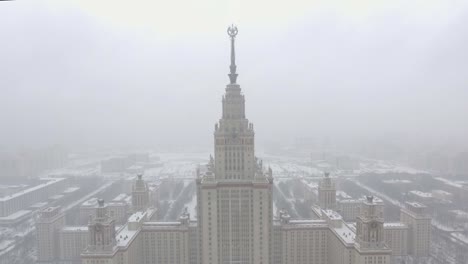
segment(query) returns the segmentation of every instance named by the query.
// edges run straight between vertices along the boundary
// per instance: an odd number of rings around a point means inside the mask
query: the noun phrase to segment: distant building
[[[95,216],[92,217],[88,225],[88,244],[81,256],[83,264],[92,264],[99,263],[106,256],[105,258],[111,257],[112,261],[117,251],[116,247],[117,243],[116,238],[115,219],[109,217],[107,204],[106,206],[104,202],[101,198],[98,202],[98,208]],[[104,263],[111,263],[113,262],[104,261]]]
[[[116,223],[120,225],[125,223],[130,213],[130,206],[126,199],[128,196],[124,194],[121,194],[106,204],[108,208],[108,212],[110,217],[114,219]],[[90,217],[95,217],[99,208],[98,198],[91,198],[80,205],[79,222],[80,224],[85,225],[89,222]]]
[[[351,171],[360,169],[360,166],[359,161],[354,158],[351,157],[346,155],[337,155],[334,159],[333,165],[334,165],[336,169],[341,170],[347,171]]]
[[[45,202],[51,197],[55,195],[59,194],[65,190],[67,186],[67,178],[40,178],[41,183],[35,186],[14,193],[0,198],[0,217],[4,217],[14,213],[20,210],[28,209],[28,207],[38,202]]]
[[[274,226],[274,245],[278,244],[273,252],[272,260],[271,264],[292,263],[305,263],[328,264],[328,248],[327,243],[329,235],[329,228],[326,222],[322,220],[290,220],[289,216],[285,211],[281,211],[279,217],[279,221],[275,221]]]
[[[65,223],[65,216],[61,211],[60,207],[49,207],[39,212],[39,217],[36,222],[37,242],[37,250],[38,254],[37,263],[48,263],[56,261],[59,257],[61,246],[57,238],[60,230],[64,227]]]
[[[18,153],[0,153],[0,174],[5,178],[35,178],[42,172],[46,170],[63,167],[67,161],[67,153],[62,147],[58,146],[48,147],[48,148],[32,150],[22,151]]]
[[[148,186],[146,182],[142,180],[142,174],[138,174],[137,178],[133,186],[132,191],[132,211],[134,212],[143,210],[144,208],[148,208],[150,205],[150,197],[149,190]]]
[[[58,239],[60,246],[60,252],[59,256],[60,262],[75,264],[81,263],[81,254],[88,244],[88,226],[67,226],[59,230]]]
[[[101,173],[120,173],[127,172],[133,174],[139,173],[143,173],[144,169],[151,167],[158,166],[159,163],[150,163],[149,154],[147,153],[135,153],[128,155],[123,155],[112,157],[106,159],[101,161]]]
[[[468,152],[459,152],[453,159],[453,171],[455,174],[464,175],[468,175]]]
[[[195,258],[197,258],[196,250],[191,250],[191,247],[196,245],[194,244],[190,244],[190,240],[189,236],[190,232],[190,219],[188,214],[183,214],[179,222],[147,222],[142,225],[142,240],[146,243],[143,243],[143,255],[144,259],[142,263],[153,263],[158,264],[169,263],[180,264],[189,263],[190,253],[193,252]],[[191,234],[196,235],[196,231]]]
[[[384,223],[385,241],[387,245],[392,251],[392,256],[408,256],[408,235],[409,229],[407,225],[400,222],[394,223]]]
[[[416,190],[413,190],[409,192],[409,197],[413,200],[425,203],[431,203],[433,199],[432,193],[428,193]]]
[[[391,250],[385,242],[384,223],[384,211],[383,204],[374,202],[374,197],[369,195],[361,205],[361,210],[356,222],[356,263],[381,264],[390,263]]]
[[[408,236],[409,240],[408,247],[408,253],[415,257],[429,257],[431,234],[431,218],[426,210],[428,209],[425,205],[415,202],[408,202],[404,205],[407,206],[401,210],[400,220],[409,227],[409,231]]]
[[[434,200],[439,201],[443,201],[450,202],[453,200],[454,196],[452,193],[442,190],[432,190],[432,196]]]
[[[345,221],[355,221],[360,212],[361,205],[363,201],[364,200],[356,199],[344,199],[346,200],[342,200],[338,201],[337,205],[337,209],[338,211],[342,216]]]
[[[124,172],[126,169],[134,164],[134,162],[123,156],[118,156],[120,157],[114,157],[106,159],[101,161],[101,172],[104,173],[109,173]]]
[[[327,172],[326,172],[320,182],[318,188],[318,194],[319,206],[324,209],[329,209],[336,210],[336,189],[335,184],[330,177],[329,173]]]

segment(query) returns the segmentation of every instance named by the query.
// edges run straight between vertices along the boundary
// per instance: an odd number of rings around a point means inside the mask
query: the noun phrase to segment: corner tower
[[[229,77],[230,81],[226,87],[222,102],[222,117],[215,126],[214,137],[214,158],[211,158],[206,171],[202,174],[198,172],[197,187],[198,210],[197,215],[199,228],[200,258],[200,263],[213,264],[224,263],[265,264],[270,263],[272,217],[272,189],[273,181],[271,169],[264,170],[262,162],[255,157],[254,146],[254,132],[253,125],[246,119],[245,110],[245,98],[237,81],[237,76],[235,60],[235,41],[238,31],[236,26],[230,26],[227,31],[231,41],[231,60]]]
[[[325,172],[324,177],[320,182],[318,187],[318,191],[319,205],[322,209],[329,209],[336,210],[336,189],[335,184],[332,180],[330,176],[329,172]]]
[[[384,223],[384,207],[383,203],[380,199],[378,200],[372,196],[367,196],[365,201],[361,205],[360,213],[356,220],[356,237],[355,248],[356,250],[355,263],[380,264],[389,264],[390,262],[391,250],[385,242]]]
[[[82,253],[81,255],[83,264],[104,263],[111,263],[105,260],[101,260],[104,258],[108,258],[112,259],[116,255],[117,249],[115,220],[108,215],[108,206],[105,204],[103,199],[99,199],[97,211],[94,217],[90,216],[90,220],[88,224],[88,245]]]
[[[142,179],[143,175],[142,174],[138,174],[136,179],[132,187],[132,211],[135,212],[139,211],[143,211],[150,207],[149,194],[148,186],[146,182]]]

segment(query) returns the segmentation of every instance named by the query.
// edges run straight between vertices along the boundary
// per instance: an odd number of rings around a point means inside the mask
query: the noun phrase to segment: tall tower
[[[428,208],[424,205],[416,202],[405,202],[405,208],[401,209],[400,220],[409,226],[409,243],[408,252],[417,258],[422,257],[428,257],[430,253],[431,229],[431,218],[428,212]]]
[[[357,220],[357,224],[356,228],[357,234],[357,242],[367,247],[379,247],[384,244],[384,232],[383,225],[384,221],[383,214],[383,204],[377,204],[374,200],[374,196],[367,196],[366,199],[362,204],[360,213],[356,220]]]
[[[273,181],[271,169],[264,171],[262,162],[256,159],[254,149],[254,130],[252,125],[245,116],[245,99],[237,82],[237,77],[235,59],[235,41],[238,31],[236,26],[230,26],[227,31],[231,42],[231,61],[229,77],[230,83],[226,86],[225,93],[222,99],[222,117],[215,126],[214,137],[214,158],[210,158],[207,171],[197,179],[198,215],[201,263],[208,264],[242,263],[247,264],[265,264],[270,263],[272,216],[272,187]]]
[[[222,99],[222,117],[215,126],[214,138],[215,140],[215,175],[217,179],[247,179],[251,180],[254,179],[256,166],[254,150],[254,135],[253,124],[249,123],[245,116],[245,99],[240,87],[236,82],[237,77],[235,59],[235,38],[238,32],[236,27],[232,26],[227,30],[231,40],[231,61],[229,77],[230,81],[226,88],[226,92]]]
[[[147,209],[150,205],[149,196],[149,191],[147,183],[142,179],[142,174],[138,174],[132,188],[132,210],[133,212],[140,211]]]
[[[336,189],[335,184],[330,177],[330,174],[327,172],[324,173],[324,178],[320,181],[318,189],[319,206],[323,209],[330,209],[335,210],[336,208]]]
[[[81,255],[84,264],[98,263],[98,260],[106,258],[112,258],[116,254],[117,250],[115,223],[115,220],[109,216],[108,211],[107,205],[105,204],[103,199],[98,199],[98,206],[96,214],[94,217],[90,216],[90,220],[88,226],[88,235],[89,233],[88,245]]]
[[[49,263],[54,262],[58,258],[60,250],[60,245],[58,242],[58,232],[65,224],[65,216],[60,207],[49,207],[40,211],[39,217],[36,222],[37,238],[38,252],[38,256],[37,263]]]
[[[372,196],[367,196],[365,201],[361,205],[360,213],[356,220],[356,263],[359,264],[386,264],[390,263],[390,259],[391,251],[385,243],[384,222],[384,206],[382,202],[377,200]]]

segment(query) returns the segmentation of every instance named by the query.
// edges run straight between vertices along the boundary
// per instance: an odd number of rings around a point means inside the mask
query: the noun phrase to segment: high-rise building
[[[335,210],[336,208],[336,189],[335,184],[330,177],[330,175],[328,172],[324,172],[324,177],[320,182],[318,187],[318,191],[319,205],[322,209],[330,209]]]
[[[81,254],[88,244],[88,226],[67,226],[62,228],[59,232],[58,236],[58,240],[60,244],[60,253],[59,257],[60,259],[60,263],[74,264],[81,263]]]
[[[363,201],[364,200],[358,199],[345,199],[337,202],[337,210],[342,216],[345,221],[355,221],[360,211],[361,205]]]
[[[37,263],[48,263],[56,261],[59,257],[60,250],[60,246],[59,241],[55,238],[57,238],[58,233],[65,224],[65,215],[61,211],[60,207],[49,207],[44,209],[40,212],[39,217],[36,222],[37,238],[38,252],[38,256]]]
[[[98,263],[96,261],[107,255],[110,256],[114,256],[116,253],[116,237],[115,220],[109,216],[107,206],[101,198],[98,202],[99,206],[95,216],[91,216],[88,226],[88,234],[89,236],[88,245],[85,250],[82,254],[82,259],[84,264],[91,264]]]
[[[150,203],[150,200],[148,186],[146,182],[142,180],[142,174],[138,174],[135,182],[132,189],[132,207],[133,212],[140,211],[142,211],[149,207]]]
[[[408,226],[400,222],[395,222],[393,223],[384,223],[385,241],[388,246],[392,251],[392,256],[408,256]]]
[[[218,263],[246,263],[265,264],[270,262],[271,234],[273,213],[272,208],[272,190],[273,180],[270,169],[267,173],[263,168],[262,162],[255,157],[254,127],[245,116],[245,98],[237,81],[234,44],[238,29],[234,25],[227,30],[231,40],[231,61],[229,77],[231,82],[226,86],[225,93],[222,99],[222,117],[215,126],[214,137],[214,159],[211,158],[208,171],[197,181],[199,238],[201,245],[201,263],[211,264]]]
[[[391,251],[385,242],[384,223],[384,210],[383,203],[376,203],[373,196],[368,196],[366,200],[361,205],[360,213],[356,220],[356,263],[379,264],[386,264],[390,263],[390,259]]]
[[[408,246],[408,253],[415,257],[428,257],[429,255],[431,236],[431,218],[427,211],[427,206],[420,203],[414,202],[405,202],[405,208],[401,209],[400,221],[405,224],[409,227],[409,232],[408,237],[409,241]]]
[[[328,174],[320,181],[318,195],[321,208],[313,207],[317,219],[292,219],[285,209],[280,210],[277,216],[273,218],[273,183],[272,170],[264,168],[262,162],[255,157],[254,128],[245,116],[245,98],[237,81],[234,44],[238,29],[232,25],[228,30],[231,42],[230,82],[226,87],[222,102],[222,117],[215,126],[214,137],[214,154],[206,167],[197,169],[197,221],[190,220],[190,215],[186,209],[177,222],[153,222],[154,209],[150,186],[139,175],[127,192],[132,194],[132,214],[121,226],[115,227],[120,214],[102,200],[90,201],[81,206],[81,216],[88,216],[88,227],[63,228],[63,215],[58,214],[58,209],[48,209],[38,223],[38,239],[44,243],[40,248],[40,260],[55,260],[59,246],[54,240],[57,230],[61,230],[59,241],[63,241],[64,249],[60,261],[76,261],[77,251],[84,249],[81,254],[82,264],[266,264],[390,264],[393,248],[395,256],[417,255],[423,256],[428,254],[430,235],[430,220],[421,204],[409,203],[407,209],[402,210],[400,223],[384,224],[384,205],[382,200],[369,196],[362,200],[342,201],[337,206],[353,223],[346,222],[336,209],[336,186]],[[88,235],[86,247],[82,244],[84,233]],[[410,253],[403,250],[406,244],[410,245]],[[114,201],[126,200],[125,194]]]
[[[46,201],[53,196],[59,194],[65,190],[68,186],[69,179],[65,178],[40,178],[40,184],[31,187],[6,196],[4,197],[0,197],[0,217],[8,216],[18,211],[26,209],[39,201],[42,202]]]

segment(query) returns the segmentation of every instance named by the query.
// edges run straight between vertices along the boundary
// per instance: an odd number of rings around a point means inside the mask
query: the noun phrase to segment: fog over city
[[[440,0],[331,0],[287,1],[265,0],[134,1],[106,0],[0,0],[0,264],[468,264],[468,2]]]
[[[61,144],[73,147],[156,146],[162,144],[209,146],[214,123],[219,117],[219,107],[228,71],[228,40],[224,37],[226,24],[237,23],[242,29],[237,46],[239,82],[248,96],[247,118],[255,122],[260,146],[271,140],[287,146],[296,137],[330,138],[347,142],[368,141],[400,141],[437,147],[466,147],[468,97],[468,59],[467,44],[468,4],[464,1],[307,1],[301,2],[263,1],[190,1],[168,3],[162,1],[18,1],[0,3],[0,27],[2,34],[0,87],[2,91],[0,118],[2,122],[1,147],[25,147]]]

